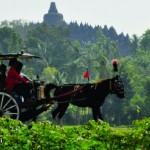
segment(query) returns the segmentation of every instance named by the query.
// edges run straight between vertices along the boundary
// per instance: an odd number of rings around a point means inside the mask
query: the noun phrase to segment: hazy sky
[[[148,29],[150,29],[150,0],[0,0],[0,21],[7,20],[24,19],[29,21],[38,22],[42,22],[43,20],[43,16],[48,12],[50,5],[51,2],[55,2],[57,7],[58,12],[63,14],[65,22],[77,21],[79,23],[87,23],[92,26],[97,25],[103,26],[106,25],[109,27],[113,26],[117,32],[118,33],[119,33],[123,32],[124,34],[129,33],[129,35],[131,35],[135,34],[139,36],[140,36]]]

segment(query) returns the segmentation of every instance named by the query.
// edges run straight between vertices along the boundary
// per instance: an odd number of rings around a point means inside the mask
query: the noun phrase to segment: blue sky
[[[43,17],[48,11],[51,2],[55,2],[59,13],[62,13],[66,22],[76,21],[79,23],[87,23],[92,26],[99,25],[103,26],[106,25],[109,27],[113,26],[116,30],[118,34],[119,33],[123,32],[125,34],[129,33],[128,34],[132,36],[134,34],[140,36],[148,29],[150,29],[150,0],[0,0],[0,21],[6,20],[10,20],[23,19],[29,21],[37,22],[41,22],[43,21]]]

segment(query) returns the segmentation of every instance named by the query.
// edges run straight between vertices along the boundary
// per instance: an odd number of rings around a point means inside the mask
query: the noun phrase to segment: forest
[[[111,62],[115,58],[119,60],[118,73],[123,81],[125,89],[125,98],[121,100],[112,95],[108,96],[102,108],[102,111],[104,120],[112,125],[130,125],[133,120],[150,116],[150,111],[149,107],[150,103],[150,91],[149,93],[150,85],[150,29],[147,29],[139,38],[136,34],[131,37],[120,34],[118,38],[111,35],[116,31],[112,28],[108,30],[106,26],[103,29],[100,25],[95,30],[93,29],[95,36],[86,31],[86,37],[78,35],[83,35],[83,33],[76,30],[73,32],[71,24],[68,26],[48,26],[43,23],[28,23],[17,20],[19,21],[5,22],[0,23],[0,53],[14,53],[23,51],[40,56],[44,59],[25,60],[21,60],[24,65],[23,72],[27,74],[31,79],[35,79],[37,74],[45,83],[53,83],[59,85],[67,83],[87,83],[87,79],[82,78],[87,67],[89,68],[90,78],[90,83],[106,78],[113,77],[114,74]],[[92,119],[91,110],[88,108],[80,108],[70,105],[70,106],[63,119],[64,124],[85,124],[88,120]],[[51,110],[55,105],[48,111],[40,115],[38,119],[41,120],[51,120]],[[7,60],[2,63],[8,64]]]

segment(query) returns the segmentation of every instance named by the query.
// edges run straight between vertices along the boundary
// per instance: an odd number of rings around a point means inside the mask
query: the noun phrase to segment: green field
[[[59,126],[54,126],[50,121],[32,123],[28,126],[19,121],[8,118],[0,118],[0,137],[1,141],[0,145],[0,149],[7,150],[16,150],[14,149],[21,150],[61,150],[150,150],[150,118],[143,118],[142,120],[138,120],[134,121],[132,127],[111,127],[108,123],[104,122],[97,122],[90,120],[86,125],[76,126],[64,126],[64,128],[60,128]]]

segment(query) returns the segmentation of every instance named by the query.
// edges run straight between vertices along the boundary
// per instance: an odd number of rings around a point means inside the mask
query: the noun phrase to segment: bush
[[[108,150],[112,149],[117,150],[129,150],[133,149],[144,150],[150,149],[150,118],[145,118],[141,120],[137,120],[133,122],[134,128],[118,128],[120,127],[112,128],[107,122],[97,122],[90,120],[87,125],[66,127],[63,129],[58,126],[54,126],[51,122],[48,121],[32,123],[28,126],[19,121],[8,118],[0,118],[0,137],[4,140],[0,145],[0,149],[7,150],[23,149],[28,150],[32,149],[33,150],[47,150],[51,149],[56,150],[85,150],[89,149],[104,150]]]

